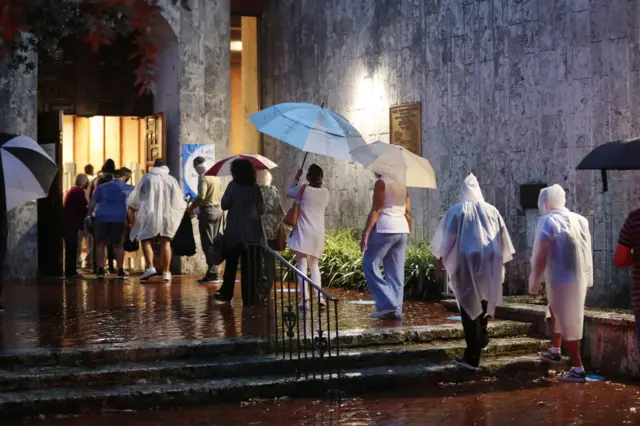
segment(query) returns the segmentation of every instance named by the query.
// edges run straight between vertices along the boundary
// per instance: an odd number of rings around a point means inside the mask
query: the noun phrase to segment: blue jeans
[[[380,234],[374,227],[368,239],[367,249],[364,254],[363,261],[363,267],[368,289],[375,301],[377,311],[394,310],[397,317],[401,317],[404,292],[404,269],[408,234]],[[379,267],[384,266],[384,278]]]

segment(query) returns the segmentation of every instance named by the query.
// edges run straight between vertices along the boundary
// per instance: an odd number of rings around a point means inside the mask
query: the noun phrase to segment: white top
[[[385,185],[385,191],[383,205],[376,223],[376,232],[386,234],[410,234],[409,225],[405,215],[406,213],[406,202],[407,190],[405,185],[392,180],[383,178]]]
[[[321,259],[323,253],[325,234],[325,211],[329,201],[329,191],[325,188],[315,188],[307,185],[300,201],[299,215],[297,224],[287,241],[288,245],[296,252],[316,257]],[[302,186],[302,184],[289,188],[287,194],[288,198],[296,198]]]
[[[477,179],[470,174],[464,181],[462,189],[462,201],[449,209],[438,226],[430,246],[432,252],[436,257],[441,258],[449,276],[449,286],[453,291],[459,305],[474,320],[482,313],[482,301],[488,301],[487,312],[489,316],[494,316],[496,306],[501,306],[503,302],[502,284],[504,280],[504,269],[503,265],[511,261],[515,251],[505,224],[497,209],[484,201]]]

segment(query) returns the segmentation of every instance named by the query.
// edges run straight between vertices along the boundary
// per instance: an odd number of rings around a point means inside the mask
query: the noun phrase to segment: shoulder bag
[[[300,201],[306,188],[306,185],[302,185],[301,189],[300,189],[296,198],[292,206],[286,214],[283,220],[283,224],[290,227],[295,227],[298,221],[300,208]]]

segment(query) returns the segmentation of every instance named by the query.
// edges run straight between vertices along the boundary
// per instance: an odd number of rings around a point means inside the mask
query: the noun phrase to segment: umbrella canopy
[[[608,184],[606,170],[640,170],[640,139],[633,139],[629,140],[621,140],[606,143],[595,148],[579,163],[576,169],[581,170],[601,170],[604,192],[608,191]]]
[[[623,140],[606,143],[595,148],[581,161],[577,167],[580,170],[640,170],[640,139],[634,139],[632,140]]]
[[[0,133],[0,169],[2,173],[0,184],[4,183],[5,201],[4,211],[8,211],[27,202],[46,197],[58,170],[58,166],[33,139],[23,136],[18,136],[4,133]]]
[[[249,117],[259,131],[282,141],[308,153],[318,154],[346,161],[352,161],[350,151],[366,144],[362,136],[345,118],[338,114],[316,105],[307,103],[285,103],[275,105],[254,114]]]
[[[277,167],[277,164],[265,157],[260,155],[255,155],[239,154],[219,161],[212,166],[205,174],[209,176],[231,176],[230,166],[233,161],[237,159],[247,159],[252,163],[257,170],[269,170]]]
[[[381,141],[377,141],[371,144],[355,149],[351,153],[355,160],[359,162],[372,171],[386,177],[401,183],[408,187],[436,188],[436,182],[435,173],[428,160],[414,154],[401,146],[393,145]]]

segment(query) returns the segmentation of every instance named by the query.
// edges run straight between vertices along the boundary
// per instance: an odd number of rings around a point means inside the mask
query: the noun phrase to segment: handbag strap
[[[305,184],[303,184],[296,197],[295,202],[297,204],[301,203],[300,202],[307,185]]]

